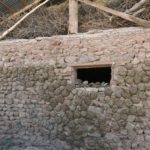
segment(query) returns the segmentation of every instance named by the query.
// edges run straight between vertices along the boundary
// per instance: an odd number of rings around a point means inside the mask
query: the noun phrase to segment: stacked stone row
[[[0,87],[1,91],[0,96],[0,110],[1,122],[0,127],[4,135],[9,134],[16,135],[19,130],[24,131],[24,134],[32,133],[47,136],[47,138],[58,138],[78,147],[83,147],[87,149],[109,149],[117,149],[117,147],[130,149],[139,148],[146,148],[142,145],[142,141],[138,146],[136,136],[144,137],[143,140],[148,139],[147,134],[143,128],[148,129],[143,121],[147,119],[146,113],[147,109],[143,106],[148,99],[148,92],[150,89],[149,79],[150,75],[150,61],[146,59],[143,63],[137,64],[130,63],[122,65],[118,68],[117,76],[115,77],[116,85],[110,86],[101,86],[101,84],[92,84],[92,88],[89,88],[87,83],[85,87],[84,84],[79,82],[74,84],[70,84],[65,80],[58,79],[55,73],[57,66],[31,66],[19,68],[16,67],[0,68]]]

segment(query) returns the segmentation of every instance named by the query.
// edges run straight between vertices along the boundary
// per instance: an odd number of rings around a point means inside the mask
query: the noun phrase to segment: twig
[[[133,16],[136,16],[141,13],[146,9],[144,8],[139,9],[138,11],[134,12]]]
[[[40,4],[36,7],[33,9],[23,17],[10,28],[3,33],[0,37],[0,40],[4,39],[8,34],[12,31],[23,21],[29,16],[42,6],[46,4],[49,0],[45,0],[44,2]]]
[[[14,18],[24,12],[28,10],[32,7],[36,5],[37,4],[43,0],[35,0],[34,2],[28,5],[22,9],[12,15],[6,19],[4,21],[0,22],[0,25],[4,23],[6,20],[10,20]]]
[[[138,9],[140,7],[147,2],[149,1],[147,0],[141,0],[141,1],[137,3],[131,8],[125,11],[125,13],[129,13],[134,11]]]

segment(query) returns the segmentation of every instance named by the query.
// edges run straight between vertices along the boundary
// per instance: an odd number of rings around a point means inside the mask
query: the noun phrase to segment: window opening
[[[100,67],[98,68],[79,68],[75,71],[77,71],[77,79],[80,79],[82,82],[87,81],[89,82],[87,83],[94,83],[98,82],[103,83],[101,82],[110,83],[111,77],[111,67]]]

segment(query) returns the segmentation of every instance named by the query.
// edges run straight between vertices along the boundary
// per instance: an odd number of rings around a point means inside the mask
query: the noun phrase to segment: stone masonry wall
[[[56,141],[64,141],[70,145],[63,148],[68,149],[107,150],[150,150],[150,144],[150,83],[150,30],[139,28],[125,28],[121,29],[101,31],[97,33],[93,31],[84,34],[46,38],[39,38],[31,40],[20,40],[4,41],[0,42],[0,132],[0,142],[5,138],[13,138],[16,144],[20,144],[43,145],[52,144]],[[110,85],[106,85],[94,84],[92,88],[85,82],[81,83],[75,80],[75,69],[71,66],[86,65],[91,65],[112,64],[112,77]],[[58,145],[57,148],[55,149],[60,149]]]

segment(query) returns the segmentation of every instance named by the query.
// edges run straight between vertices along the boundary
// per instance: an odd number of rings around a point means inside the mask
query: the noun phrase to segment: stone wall
[[[80,148],[92,150],[106,149],[117,150],[149,150],[150,148],[150,104],[149,100],[150,92],[150,30],[138,28],[125,28],[113,30],[101,31],[97,33],[91,32],[83,34],[67,36],[62,36],[47,38],[39,38],[31,40],[20,40],[4,41],[0,42],[0,132],[0,142],[5,138],[11,138],[15,139],[16,144],[22,144],[26,143],[34,145],[42,145],[51,144],[55,141],[64,141],[71,145],[63,149],[80,149]],[[75,70],[73,66],[94,65],[104,65],[107,64],[112,64],[112,79],[110,85],[103,86],[99,84],[94,84],[92,88],[85,82],[83,83],[73,80]]]

